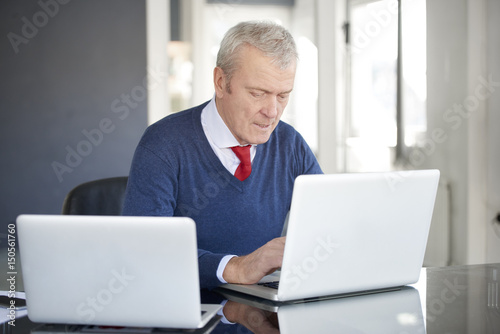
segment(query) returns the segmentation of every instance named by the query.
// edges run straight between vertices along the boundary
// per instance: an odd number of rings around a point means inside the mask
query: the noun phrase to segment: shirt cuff
[[[223,307],[216,313],[221,316],[221,322],[225,324],[234,325],[235,323],[228,321],[223,312],[223,309],[228,300],[223,300],[220,305]]]
[[[223,273],[227,264],[231,258],[236,257],[236,255],[227,255],[223,257],[220,262],[217,271],[217,277],[221,283],[228,283],[224,280],[223,276]]]

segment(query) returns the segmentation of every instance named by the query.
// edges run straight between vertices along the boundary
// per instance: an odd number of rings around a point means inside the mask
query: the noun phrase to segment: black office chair
[[[68,193],[63,203],[62,214],[69,215],[120,215],[122,210],[123,204],[128,177],[117,177],[101,179],[84,183],[77,186]]]

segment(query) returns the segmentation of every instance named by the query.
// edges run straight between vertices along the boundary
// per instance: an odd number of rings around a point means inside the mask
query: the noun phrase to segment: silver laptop
[[[200,295],[195,222],[188,218],[168,217],[79,216],[61,215],[22,215],[17,218],[17,224],[22,270],[29,318],[34,322],[140,327],[197,328],[204,326],[221,309],[220,305],[200,305]]]
[[[363,294],[388,289],[394,289],[417,281],[423,261],[440,174],[438,170],[422,170],[399,172],[316,175],[303,175],[298,177],[295,182],[289,216],[284,256],[281,270],[264,278],[258,285],[225,284],[221,287],[271,300],[283,302],[337,295]]]

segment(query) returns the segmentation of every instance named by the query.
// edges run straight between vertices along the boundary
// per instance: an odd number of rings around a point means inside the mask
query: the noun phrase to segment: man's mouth
[[[263,124],[255,123],[255,125],[262,129],[266,129],[270,128],[272,124]]]

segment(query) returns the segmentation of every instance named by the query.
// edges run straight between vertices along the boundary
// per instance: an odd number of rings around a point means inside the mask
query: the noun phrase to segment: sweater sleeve
[[[217,276],[217,270],[220,263],[223,257],[228,254],[215,254],[208,251],[202,249],[198,249],[199,277],[200,275],[200,288],[204,289],[205,288],[214,288],[222,284],[219,280]]]
[[[324,174],[314,154],[302,136],[297,132],[296,142],[294,153],[295,151],[295,166],[298,166],[297,176],[304,174]]]
[[[128,181],[122,214],[130,216],[173,216],[174,209],[176,204],[177,180],[176,182],[175,172],[168,162],[161,159],[151,150],[140,144],[139,144],[134,155]]]
[[[162,159],[158,156],[150,149],[140,144],[137,148],[134,156],[129,176],[122,215],[133,216],[173,216],[177,203],[177,191],[178,184],[176,168],[170,163]],[[221,260],[226,254],[215,254],[206,250],[198,249],[200,288],[212,288],[222,284],[217,277],[217,269]]]

